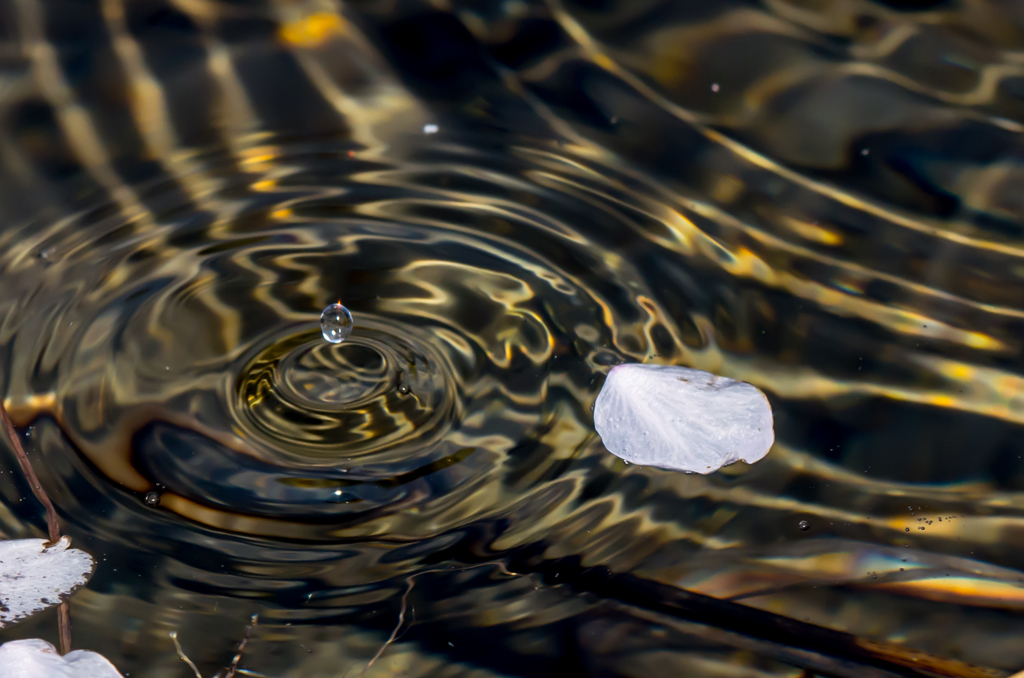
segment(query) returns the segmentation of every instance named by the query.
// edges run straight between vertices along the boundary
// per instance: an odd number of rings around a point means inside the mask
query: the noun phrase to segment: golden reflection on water
[[[178,669],[168,631],[189,628],[212,668],[254,610],[262,615],[250,661],[266,675],[328,676],[368,660],[391,630],[408,577],[424,573],[412,596],[417,621],[373,669],[374,675],[544,675],[605,665],[610,675],[809,676],[1005,676],[1024,665],[1024,572],[1017,545],[1024,536],[1024,385],[1020,357],[1024,327],[1024,207],[1018,196],[1024,104],[1024,12],[1015,3],[769,2],[739,6],[716,2],[270,2],[5,0],[0,6],[0,262],[5,401],[40,464],[70,533],[104,563],[92,585],[72,602],[78,645],[102,651],[133,676]],[[751,382],[770,394],[778,425],[776,446],[764,461],[702,477],[627,466],[603,450],[589,413],[608,367],[624,360],[683,364]],[[0,516],[5,537],[29,535],[36,518],[10,474],[3,474]],[[339,298],[355,314],[356,332],[339,348],[317,343],[316,317]],[[658,606],[674,593],[692,595],[698,614]],[[156,510],[140,500],[151,489],[162,497]],[[44,619],[17,632],[45,634]]]

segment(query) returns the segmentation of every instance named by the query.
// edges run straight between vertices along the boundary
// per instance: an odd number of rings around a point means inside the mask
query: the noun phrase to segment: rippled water
[[[253,676],[358,676],[406,611],[398,635],[367,676],[1005,676],[1024,667],[1024,363],[1024,201],[1024,5],[1015,2],[571,1],[214,2],[206,0],[1,0],[0,8],[0,363],[7,406],[74,543],[101,560],[93,581],[71,601],[75,646],[103,652],[128,676],[189,676],[169,637],[173,630],[206,676],[228,663],[252,613],[261,615],[241,665]],[[594,432],[591,408],[609,367],[627,360],[686,365],[751,382],[767,393],[776,415],[776,446],[763,461],[700,477],[626,465],[607,452]],[[0,474],[0,533],[9,538],[41,534],[46,522],[7,453]],[[324,342],[319,313],[336,301],[351,309],[356,328],[342,344]],[[55,636],[54,614],[2,632],[0,637]]]

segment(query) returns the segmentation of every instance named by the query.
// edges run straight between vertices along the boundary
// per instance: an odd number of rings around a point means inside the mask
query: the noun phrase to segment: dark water
[[[75,646],[105,653],[128,677],[190,676],[169,638],[173,630],[206,676],[228,663],[251,615],[259,612],[241,674],[279,678],[358,676],[404,614],[402,630],[366,676],[1006,676],[1024,665],[1024,2],[717,0],[214,2],[203,0],[0,0],[0,367],[7,406],[72,539],[101,562],[93,581],[71,601]],[[593,430],[591,408],[609,367],[625,360],[681,364],[748,381],[766,391],[775,411],[777,443],[765,460],[700,477],[628,466],[606,452]],[[11,538],[42,534],[45,523],[10,454],[2,455],[0,533]],[[319,311],[341,300],[357,325],[347,342],[331,346],[320,337]],[[0,639],[56,635],[53,613],[1,632]]]

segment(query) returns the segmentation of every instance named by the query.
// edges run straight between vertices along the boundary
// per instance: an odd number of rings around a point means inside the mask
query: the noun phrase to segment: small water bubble
[[[720,88],[720,87],[719,83],[713,83],[711,86],[711,90],[715,93],[719,92]]]
[[[352,316],[348,309],[338,302],[325,308],[321,315],[320,322],[324,339],[332,343],[341,343],[350,335],[354,325]]]
[[[439,125],[430,123],[432,124],[425,124],[423,128],[423,134],[436,134],[439,130]]]
[[[154,507],[160,504],[160,496],[158,492],[152,491],[145,495],[144,502],[149,506]]]
[[[410,393],[410,388],[407,384],[402,384],[397,387],[398,392],[402,395],[406,395]]]
[[[801,520],[800,522],[799,520],[798,526],[800,530],[804,531],[808,530],[810,526],[809,522],[805,520]]]

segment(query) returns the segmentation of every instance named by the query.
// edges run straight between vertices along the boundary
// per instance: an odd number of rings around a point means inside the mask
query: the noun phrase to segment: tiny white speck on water
[[[334,303],[325,308],[321,315],[320,322],[324,339],[335,344],[343,342],[351,333],[354,326],[352,315],[346,307],[339,303]]]
[[[424,134],[436,134],[439,130],[439,125],[431,123],[424,125],[423,130]]]

